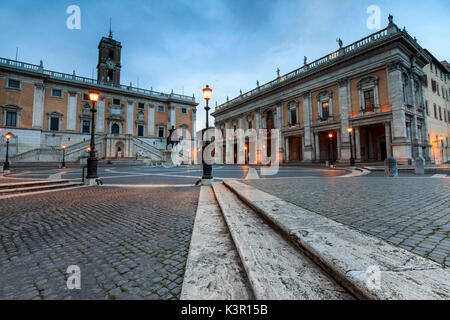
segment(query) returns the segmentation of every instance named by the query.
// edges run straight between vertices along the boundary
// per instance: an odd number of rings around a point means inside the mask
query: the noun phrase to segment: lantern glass
[[[95,92],[91,92],[90,94],[89,92],[89,98],[91,102],[97,102],[99,99],[99,94]]]
[[[211,90],[207,84],[205,89],[203,89],[203,95],[205,100],[210,100],[212,96],[212,88]]]

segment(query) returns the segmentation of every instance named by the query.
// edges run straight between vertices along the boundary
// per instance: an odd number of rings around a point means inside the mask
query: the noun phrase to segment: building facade
[[[351,156],[349,127],[353,128],[352,141],[353,152],[357,162],[381,161],[390,156],[395,157],[399,163],[407,164],[412,163],[417,156],[424,156],[427,161],[431,161],[431,146],[428,140],[424,93],[424,86],[426,79],[423,69],[430,61],[430,57],[410,35],[396,26],[391,15],[388,27],[345,47],[339,40],[339,50],[311,63],[307,63],[306,56],[304,66],[283,76],[279,76],[274,80],[239,96],[217,107],[213,114],[216,128],[225,132],[229,129],[277,129],[281,131],[280,152],[284,162],[324,162],[328,160],[348,162]],[[235,160],[237,151],[235,146]]]
[[[94,80],[76,75],[45,70],[42,61],[40,65],[36,65],[0,58],[0,132],[2,139],[0,145],[0,160],[5,158],[6,140],[2,137],[8,132],[13,134],[10,144],[9,152],[11,162],[60,161],[62,144],[67,146],[66,155],[67,161],[77,161],[87,156],[86,149],[90,143],[91,125],[91,103],[88,98],[88,92],[93,91],[100,93],[100,99],[97,104],[96,123],[95,131],[97,156],[101,159],[132,158],[147,158],[158,161],[162,159],[170,128],[180,129],[186,137],[196,130],[196,102],[194,97],[171,93],[167,94],[120,84],[121,60],[121,43],[113,39],[111,35],[101,39],[99,46],[98,78]]]
[[[432,57],[432,61],[423,69],[426,75],[427,79],[425,94],[425,102],[427,117],[427,122],[429,138],[431,145],[431,158],[433,163],[440,164],[449,162],[450,118],[450,90],[449,83],[450,72],[447,66],[447,62],[439,62],[432,54],[426,51]]]

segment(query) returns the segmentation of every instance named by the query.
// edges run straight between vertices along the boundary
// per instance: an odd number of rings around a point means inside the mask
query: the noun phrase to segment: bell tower
[[[107,37],[102,37],[98,47],[99,51],[99,60],[97,68],[98,72],[98,82],[100,83],[112,85],[120,85],[121,57],[121,51],[122,47],[121,43],[113,39],[113,34],[110,28],[108,39]]]

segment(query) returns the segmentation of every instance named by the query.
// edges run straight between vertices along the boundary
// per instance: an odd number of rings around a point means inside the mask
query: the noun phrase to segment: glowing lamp
[[[89,92],[89,100],[92,102],[96,102],[98,101],[100,96],[99,94],[95,92],[91,92],[90,94]]]
[[[65,145],[66,144],[62,145],[62,149],[64,149],[64,150],[68,147]]]
[[[353,132],[353,128],[349,128],[347,129],[348,133],[352,133]]]
[[[212,95],[212,88],[211,90],[207,84],[205,89],[203,89],[203,95],[205,100],[209,101],[211,99]]]
[[[333,134],[331,133],[330,132],[328,136],[331,140],[333,138]]]
[[[11,133],[7,133],[4,137],[5,139],[9,141],[12,137],[12,134]]]

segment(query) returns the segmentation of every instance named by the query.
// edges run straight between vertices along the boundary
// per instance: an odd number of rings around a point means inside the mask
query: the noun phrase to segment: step
[[[53,181],[48,180],[30,181],[24,182],[10,183],[6,183],[0,184],[0,192],[4,190],[5,189],[14,189],[31,187],[38,186],[52,185],[59,184],[64,184],[69,182],[69,181],[65,179],[60,179],[62,180],[51,180]]]
[[[78,183],[67,183],[48,185],[29,187],[27,187],[11,189],[0,190],[0,196],[14,195],[19,194],[35,192],[40,191],[44,191],[58,189],[63,189],[74,187],[81,186],[85,185],[84,184],[80,182]]]
[[[276,231],[262,218],[245,204],[232,192],[222,184],[216,184],[212,187],[240,257],[256,299],[261,300],[346,300],[354,299],[348,292],[339,285],[326,273],[291,243]]]
[[[450,299],[450,271],[438,264],[401,248],[392,245],[373,236],[361,232],[325,217],[299,207],[241,182],[228,180],[223,183],[243,201],[268,221],[284,233],[285,238],[289,239],[340,283],[357,297],[363,299],[392,300],[433,300]],[[371,277],[373,270],[378,270],[376,278]]]
[[[214,196],[212,187],[201,187],[198,206],[195,221],[182,289],[181,300],[252,300],[253,296],[238,254],[229,233],[219,207]]]

